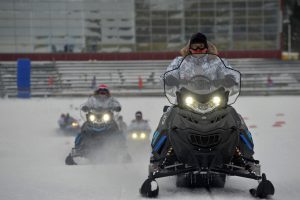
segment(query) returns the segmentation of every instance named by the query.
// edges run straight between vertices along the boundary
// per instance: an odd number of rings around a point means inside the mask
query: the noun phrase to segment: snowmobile
[[[129,125],[127,132],[127,139],[128,143],[133,145],[136,146],[141,146],[150,145],[150,134],[151,130],[146,120],[141,120],[140,122],[134,121]]]
[[[80,131],[80,126],[79,121],[74,118],[70,116],[69,115],[66,119],[66,116],[62,117],[62,115],[58,121],[59,129],[59,130],[65,134],[70,134],[74,135],[79,133]]]
[[[139,123],[131,123],[126,132],[128,149],[133,158],[137,160],[145,159],[145,155],[149,156],[150,150],[150,136],[151,130],[146,120],[144,120]]]
[[[85,116],[86,120],[81,129],[81,133],[76,136],[75,141],[75,147],[72,149],[70,154],[66,157],[65,162],[66,165],[77,165],[76,159],[85,158],[93,161],[98,159],[103,161],[105,156],[114,157],[125,154],[122,152],[126,152],[126,142],[122,132],[120,131],[115,119],[115,114],[111,109],[103,108],[89,109]]]
[[[150,143],[149,140],[149,135],[150,133],[144,130],[140,129],[136,129],[128,131],[127,141],[130,143],[135,144],[141,144],[139,145],[144,146],[145,144],[149,144]]]
[[[163,77],[165,95],[172,105],[164,107],[164,113],[160,121],[157,129],[153,136],[151,144],[152,152],[150,159],[148,178],[144,181],[140,189],[140,195],[147,197],[158,197],[159,189],[156,179],[171,176],[176,176],[176,187],[203,187],[207,188],[216,187],[224,188],[227,176],[237,176],[257,180],[259,183],[257,188],[250,189],[250,194],[255,197],[264,198],[274,194],[274,186],[266,177],[265,173],[261,173],[259,161],[253,158],[254,151],[253,150],[254,144],[250,133],[241,117],[231,105],[235,102],[240,93],[241,85],[241,73],[227,66],[226,61],[213,54],[192,54],[183,58],[177,66],[167,70]]]

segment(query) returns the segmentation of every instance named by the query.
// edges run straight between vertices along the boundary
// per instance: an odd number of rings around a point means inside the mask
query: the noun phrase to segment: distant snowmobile
[[[151,129],[149,125],[147,120],[142,120],[136,121],[138,120],[132,120],[132,121],[128,128],[126,132],[128,149],[133,158],[138,160],[145,159],[145,155],[149,155],[150,151],[150,139]]]
[[[147,120],[142,119],[142,114],[139,110],[136,114],[136,119],[132,120],[130,124],[127,129],[127,140],[129,143],[129,145],[140,145],[138,146],[150,145],[150,137],[151,129],[149,125]],[[141,118],[137,118],[137,117],[139,114]]]
[[[61,114],[60,119],[59,117],[58,123],[60,130],[65,134],[78,134],[80,131],[80,126],[79,121],[72,117],[67,113],[68,114]]]
[[[259,161],[253,158],[254,153],[253,148],[254,146],[250,132],[245,131],[245,124],[239,115],[231,105],[234,103],[239,95],[241,86],[240,81],[241,73],[226,66],[223,60],[217,56],[212,54],[195,54],[184,57],[177,67],[166,72],[163,77],[165,94],[172,105],[171,107],[165,107],[163,116],[160,121],[159,127],[153,136],[151,144],[152,150],[149,167],[149,175],[140,188],[141,195],[147,197],[154,197],[158,196],[159,188],[155,179],[170,176],[177,176],[176,183],[177,187],[224,187],[226,180],[226,176],[237,176],[256,180],[260,181],[258,187],[250,190],[251,195],[261,198],[265,198],[274,194],[274,186],[266,177],[264,173],[261,174]]]
[[[131,145],[135,145],[144,146],[146,144],[150,145],[149,137],[150,133],[148,130],[141,129],[137,128],[133,129],[131,129],[127,130],[128,134],[127,135],[127,140],[130,146]]]
[[[114,113],[110,109],[100,108],[95,109],[91,109],[87,112],[86,117],[86,121],[83,125],[81,129],[81,133],[76,137],[75,142],[75,146],[72,150],[70,154],[66,157],[65,162],[68,165],[75,165],[78,163],[73,159],[80,158],[87,158],[91,160],[102,160],[101,156],[108,155],[109,157],[113,157],[124,156],[124,159],[130,159],[126,153],[126,142],[122,132],[120,131],[118,126],[115,120]],[[104,149],[104,145],[106,148]],[[120,149],[122,150],[120,153]]]

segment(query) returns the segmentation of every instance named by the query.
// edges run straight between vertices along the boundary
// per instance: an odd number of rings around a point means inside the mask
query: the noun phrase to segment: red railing
[[[0,61],[15,61],[21,58],[28,58],[34,61],[54,61],[52,60],[61,61],[76,61],[99,60],[169,60],[179,56],[179,52],[132,52],[128,53],[4,53],[0,54]],[[261,51],[226,51],[220,52],[220,56],[226,58],[270,58],[281,59],[281,50],[268,50],[264,51],[260,50]]]

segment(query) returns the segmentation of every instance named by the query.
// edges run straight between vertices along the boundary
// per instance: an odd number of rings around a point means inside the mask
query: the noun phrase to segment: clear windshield
[[[228,93],[228,104],[233,104],[236,100],[239,95],[240,91],[241,83],[241,75],[239,71],[233,69],[226,65],[222,59],[216,55],[210,54],[195,54],[184,57],[179,66],[175,66],[164,74],[163,78],[164,86],[164,92],[170,103],[176,104],[176,93],[180,91],[183,87],[195,93],[200,94],[208,94],[213,92],[223,87]]]
[[[146,131],[150,129],[150,128],[147,122],[146,121],[144,122],[135,122],[130,124],[128,128],[129,131]]]

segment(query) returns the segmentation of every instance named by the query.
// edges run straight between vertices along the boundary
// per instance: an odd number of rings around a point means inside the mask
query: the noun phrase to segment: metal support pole
[[[288,26],[288,58],[290,61],[291,57],[291,24],[289,21]]]

